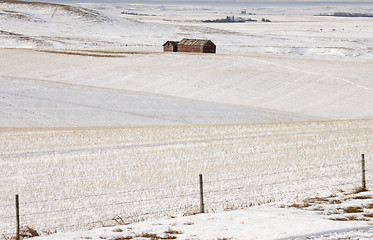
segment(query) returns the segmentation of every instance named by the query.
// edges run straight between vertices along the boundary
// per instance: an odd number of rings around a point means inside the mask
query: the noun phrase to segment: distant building
[[[164,45],[163,43],[164,51],[167,52],[186,52],[207,53],[216,53],[216,46],[211,40],[195,39],[183,39],[179,42],[173,41],[167,41]]]
[[[164,45],[163,43],[163,48],[165,52],[177,52],[178,50],[178,42],[176,41],[167,41]]]

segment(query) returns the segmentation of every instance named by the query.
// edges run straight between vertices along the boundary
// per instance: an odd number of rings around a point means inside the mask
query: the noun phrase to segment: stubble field
[[[39,129],[2,129],[1,134],[1,177],[2,181],[1,198],[2,219],[1,232],[5,233],[14,228],[14,194],[20,195],[22,224],[41,231],[69,230],[111,225],[136,221],[154,217],[191,214],[199,211],[199,174],[203,174],[205,186],[206,211],[212,212],[220,210],[241,208],[270,202],[285,203],[304,199],[308,197],[325,196],[342,191],[351,191],[361,186],[361,154],[365,153],[368,160],[373,156],[369,151],[373,146],[373,129],[371,120],[350,120],[346,121],[325,121],[261,124],[164,127]],[[367,179],[371,176],[371,161],[367,160]]]

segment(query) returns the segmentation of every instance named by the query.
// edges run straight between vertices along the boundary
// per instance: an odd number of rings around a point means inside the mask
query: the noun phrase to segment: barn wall
[[[168,43],[164,45],[164,51],[167,52],[173,52],[174,50],[174,46],[172,44]]]
[[[203,47],[201,46],[196,46],[182,45],[178,45],[178,52],[203,52]]]
[[[215,45],[210,41],[204,45],[203,50],[204,53],[216,53],[216,45]]]

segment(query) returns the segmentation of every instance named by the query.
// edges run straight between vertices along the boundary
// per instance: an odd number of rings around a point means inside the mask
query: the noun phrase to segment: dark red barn
[[[197,39],[182,39],[178,44],[178,52],[190,52],[209,53],[216,53],[216,46],[213,42],[209,40]]]
[[[216,53],[216,46],[211,40],[195,39],[183,39],[179,42],[175,41],[167,41],[163,46],[165,52],[186,52],[205,53]]]

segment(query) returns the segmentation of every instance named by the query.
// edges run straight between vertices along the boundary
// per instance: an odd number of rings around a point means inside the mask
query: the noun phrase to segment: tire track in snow
[[[53,125],[42,123],[44,122],[36,121],[33,119],[28,118],[21,116],[23,115],[18,115],[13,112],[6,112],[2,110],[1,112],[10,116],[12,116],[20,119],[25,120],[28,122],[33,122],[37,124],[40,124],[48,126],[52,126]],[[14,105],[10,103],[3,100],[0,100],[1,102],[5,103],[11,107],[12,107],[21,111],[23,110],[24,111],[29,112],[36,115],[37,114],[33,112],[23,108],[17,107]]]
[[[330,78],[338,82],[342,82],[346,84],[343,88],[338,88],[338,90],[336,93],[317,98],[312,101],[310,101],[306,104],[305,104],[300,107],[296,107],[292,108],[292,112],[303,113],[302,109],[310,108],[311,109],[316,107],[320,110],[321,108],[318,106],[328,107],[330,102],[337,96],[338,91],[344,89],[349,86],[352,86],[358,89],[365,91],[371,95],[373,93],[373,89],[360,84],[355,83],[351,81],[341,77],[331,75]],[[285,66],[281,64],[275,63],[269,61],[258,59],[253,57],[249,57],[254,61],[274,66],[280,68],[289,70],[294,72],[298,72],[306,74],[310,76],[315,76],[314,82],[320,81],[322,79],[326,79],[327,74],[304,70],[288,66]],[[279,98],[277,98],[272,100],[276,102]],[[352,97],[351,95],[347,95],[348,97]],[[367,113],[372,112],[371,110]],[[281,96],[283,97],[279,97],[282,98],[285,96]]]
[[[102,111],[114,112],[131,115],[146,118],[158,120],[162,120],[172,122],[177,122],[185,124],[189,124],[192,122],[188,121],[175,119],[164,117],[156,116],[148,114],[131,111],[118,110],[106,108],[103,107],[86,104],[80,103],[76,103],[58,99],[53,99],[45,98],[34,96],[30,96],[22,94],[16,93],[9,93],[1,91],[0,92],[1,93],[18,97],[30,98],[31,99],[44,101],[48,101],[56,103],[60,103],[75,106],[77,106],[89,109],[94,109]],[[66,123],[71,124],[75,126],[80,126],[80,125],[72,123],[66,122],[65,120]]]
[[[58,119],[47,115],[43,113],[33,111],[29,109],[17,106],[14,105],[14,104],[7,102],[3,100],[0,100],[1,101],[16,109],[30,113],[32,115],[40,116],[40,117],[48,119],[48,118],[53,120],[69,124],[75,126],[80,126],[80,125],[75,123],[64,120]],[[38,121],[36,121],[30,118],[26,118],[21,116],[19,116],[13,113],[8,113],[9,115],[13,115],[19,118],[21,118],[25,120],[34,122],[35,123],[44,125],[49,126],[53,126],[53,124],[49,124],[44,122]],[[1,94],[1,90],[0,92]],[[11,95],[10,93],[9,95]]]
[[[367,87],[359,84],[355,83],[343,78],[339,77],[333,76],[333,78],[340,80],[347,83],[363,89],[371,93],[373,93],[373,89]]]
[[[9,116],[14,117],[19,119],[24,120],[28,122],[30,122],[30,121],[35,123],[38,124],[43,124],[40,122],[38,122],[31,119],[27,119],[21,116],[19,116],[13,113],[2,111],[0,111],[0,113],[2,113]]]
[[[128,144],[109,146],[89,147],[77,148],[54,150],[35,151],[21,152],[12,153],[4,154],[0,154],[0,157],[5,158],[34,155],[40,155],[61,154],[77,152],[91,151],[102,150],[109,150],[132,148],[145,147],[156,147],[165,146],[180,145],[197,144],[201,144],[215,142],[233,141],[238,140],[253,138],[273,137],[290,136],[297,136],[312,135],[316,133],[335,133],[339,132],[362,131],[366,132],[367,131],[373,130],[373,128],[352,128],[348,129],[340,130],[341,129],[333,130],[315,131],[295,132],[275,133],[277,134],[268,133],[256,135],[249,135],[239,136],[225,137],[209,138],[189,140],[180,140],[164,142],[154,142],[138,144]]]
[[[257,62],[263,63],[275,66],[280,68],[287,69],[293,71],[304,73],[312,75],[318,75],[322,76],[323,74],[315,72],[303,70],[297,68],[286,66],[268,61],[257,59],[258,58],[248,57],[251,59]],[[358,84],[343,78],[335,76],[330,76],[333,78],[344,82],[357,87],[365,90],[371,93],[373,93],[373,89],[367,87],[360,84]]]

